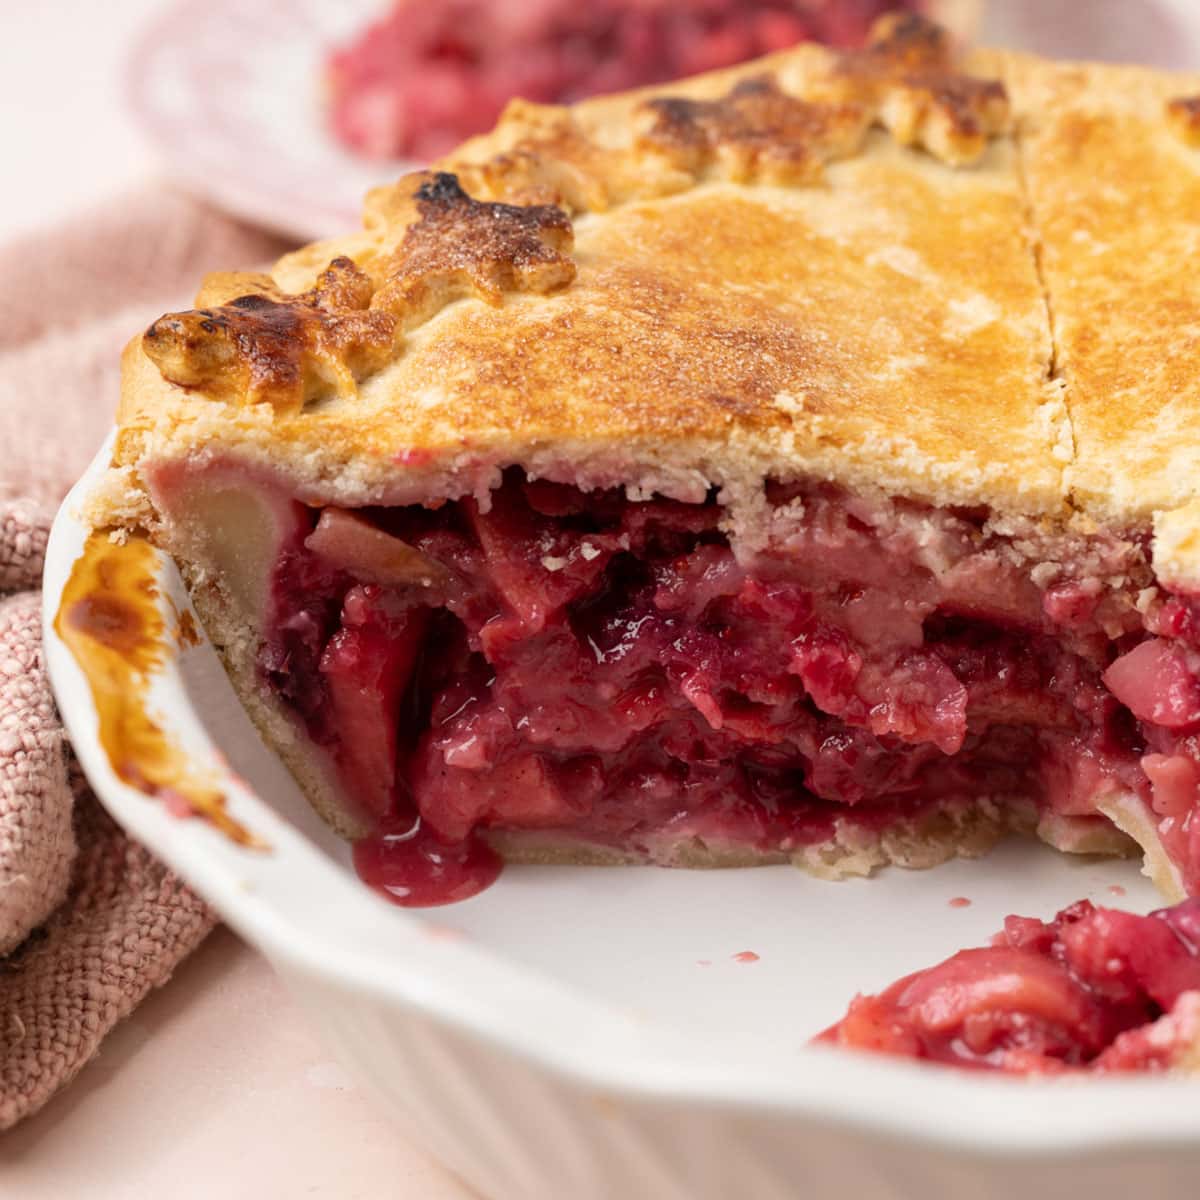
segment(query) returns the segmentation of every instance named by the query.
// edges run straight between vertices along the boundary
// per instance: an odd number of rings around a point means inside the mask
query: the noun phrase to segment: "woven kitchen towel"
[[[0,1130],[38,1109],[93,1056],[102,1038],[203,939],[215,920],[206,906],[142,847],[125,837],[101,810],[74,762],[56,714],[42,664],[38,589],[50,515],[68,487],[87,465],[112,421],[117,392],[119,352],[124,341],[165,309],[182,305],[206,270],[261,262],[284,249],[275,240],[163,187],[130,194],[62,228],[0,248]]]

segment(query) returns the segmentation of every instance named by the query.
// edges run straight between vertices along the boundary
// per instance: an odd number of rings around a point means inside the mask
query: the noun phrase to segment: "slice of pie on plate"
[[[270,273],[211,276],[191,311],[165,315],[128,346],[114,464],[90,514],[97,525],[145,533],[174,556],[247,709],[325,817],[379,860],[417,841],[449,860],[484,842],[508,859],[713,866],[789,860],[830,876],[980,853],[1009,828],[1033,832],[1066,851],[1126,853],[1140,848],[1169,898],[1200,890],[1200,509],[1197,504],[1200,308],[1189,265],[1200,236],[1200,164],[1186,105],[1200,80],[984,53],[963,61],[935,26],[907,17],[883,23],[868,51],[840,54],[811,46],[677,85],[559,108],[513,104],[496,130],[436,166],[369,196],[363,231],[286,256]]]

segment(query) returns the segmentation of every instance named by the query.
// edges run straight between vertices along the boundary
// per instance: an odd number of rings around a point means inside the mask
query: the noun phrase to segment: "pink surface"
[[[406,1200],[473,1200],[474,1194],[416,1149],[374,1112],[369,1098],[331,1057],[305,1023],[268,965],[224,928],[213,935],[166,988],[152,997],[106,1041],[98,1058],[44,1110],[0,1139],[0,1193],[25,1200],[137,1200],[167,1193],[175,1200],[232,1200],[303,1196],[372,1200],[383,1195]]]

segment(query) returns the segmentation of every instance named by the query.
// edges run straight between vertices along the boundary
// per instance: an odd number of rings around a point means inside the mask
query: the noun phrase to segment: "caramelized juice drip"
[[[190,611],[186,610],[179,610],[172,601],[171,606],[177,620],[175,635],[178,646],[183,650],[200,644],[201,638],[195,621]]]
[[[179,615],[178,629],[169,631],[159,607],[156,552],[146,540],[134,536],[118,545],[104,531],[91,533],[66,585],[55,621],[55,630],[73,654],[89,684],[99,719],[99,739],[117,776],[128,785],[165,802],[174,814],[202,816],[239,844],[263,849],[264,845],[228,813],[225,794],[200,775],[187,756],[148,713],[148,698],[152,674],[163,665],[174,641],[178,645],[195,644],[195,627],[188,614]]]

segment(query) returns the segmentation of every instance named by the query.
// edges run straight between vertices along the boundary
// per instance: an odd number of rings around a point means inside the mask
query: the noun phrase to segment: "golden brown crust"
[[[226,403],[266,403],[279,412],[298,412],[308,401],[327,395],[354,395],[357,380],[391,359],[397,334],[397,318],[389,311],[369,311],[372,283],[350,258],[341,255],[332,260],[309,292],[287,296],[267,277],[229,274],[210,279],[200,293],[200,302],[220,305],[164,315],[152,324],[141,339],[145,353],[156,364],[166,381]]]
[[[786,93],[770,73],[742,79],[716,99],[666,95],[647,98],[639,106],[652,120],[635,143],[640,150],[661,153],[672,166],[697,179],[715,162],[729,179],[785,183],[810,182],[820,176],[822,162],[856,153],[870,124],[883,124],[903,145],[919,145],[947,163],[964,164],[979,160],[991,137],[1006,131],[1009,107],[1001,81],[973,77],[959,69],[949,34],[921,16],[910,14],[884,17],[877,23],[867,48],[831,57],[824,73],[809,81],[810,98]]]
[[[985,150],[989,137],[1005,132],[1010,117],[1006,90],[1000,79],[975,77],[959,68],[949,33],[919,15],[910,13],[886,15],[878,20],[867,48],[841,56],[834,77],[843,86],[837,90],[859,102],[875,105],[879,119],[903,145],[921,145],[944,161],[958,164],[975,162]]]
[[[1067,453],[1061,399],[1047,383],[1051,355],[1044,305],[1028,242],[1013,149],[1003,138],[971,169],[953,170],[876,132],[864,138],[859,152],[830,166],[819,186],[740,186],[718,179],[701,179],[636,144],[658,99],[688,103],[760,107],[811,116],[799,103],[828,106],[841,139],[842,110],[830,92],[854,79],[875,98],[887,71],[854,69],[823,48],[805,46],[751,66],[563,110],[517,106],[492,136],[472,142],[446,163],[489,205],[559,197],[576,213],[575,281],[553,293],[509,291],[500,306],[481,301],[470,269],[445,297],[468,293],[407,333],[402,353],[344,395],[297,411],[213,406],[162,379],[133,353],[127,364],[117,463],[220,447],[292,472],[318,496],[348,504],[405,492],[447,495],[486,486],[498,466],[521,461],[532,471],[694,497],[714,483],[749,494],[766,475],[816,474],[947,503],[973,503],[1061,517],[1061,470]],[[408,184],[370,197],[366,232],[284,258],[273,273],[278,288],[302,294],[333,255],[346,254],[378,285],[371,306],[379,308],[420,228]],[[556,287],[569,271],[553,244],[544,252],[530,245],[538,280]],[[452,259],[477,252],[451,221],[440,252]],[[750,120],[747,143],[727,152],[753,166],[766,153]],[[736,90],[767,69],[778,91]],[[888,60],[892,76],[913,66],[898,50]],[[565,237],[561,215],[539,229]],[[830,153],[808,145],[792,163]]]
[[[601,178],[612,175],[623,199],[668,194],[715,173],[733,180],[802,185],[818,179],[824,162],[857,153],[873,120],[887,126],[905,144],[922,144],[947,162],[975,162],[1008,117],[1001,83],[967,77],[956,68],[948,36],[921,17],[880,21],[869,48],[809,64],[792,82],[814,89],[814,99],[788,93],[773,74],[729,79],[729,87],[711,99],[683,94],[635,95],[617,123],[618,144],[604,137],[603,121],[586,129],[563,110],[525,108],[530,128],[511,147],[492,147],[484,162],[463,164],[466,182],[509,193],[497,199],[473,199],[449,171],[411,177],[373,196],[367,222],[379,237],[355,260],[341,253],[310,290],[289,294],[262,277],[228,277],[202,294],[205,305],[215,290],[235,296],[219,306],[163,317],[148,330],[143,346],[166,380],[221,402],[267,402],[283,413],[297,412],[307,401],[354,397],[357,383],[403,349],[403,335],[453,301],[473,297],[497,306],[508,291],[548,292],[574,279],[571,220],[547,196],[569,200],[573,211],[607,207],[613,197]],[[616,166],[621,156],[638,164],[634,171]]]
[[[1200,79],[1134,67],[1063,64],[1011,55],[982,58],[981,69],[1001,69],[1012,97],[1030,203],[1054,331],[1057,375],[1065,391],[1077,451],[1066,477],[1076,503],[1103,522],[1148,524],[1154,512],[1182,505],[1195,493],[1200,476],[1200,372],[1200,295],[1192,275],[1200,235],[1200,155],[1181,140],[1168,114],[1170,100],[1200,89]]]
[[[349,504],[400,484],[449,490],[430,473],[445,470],[468,489],[493,465],[513,462],[679,492],[720,484],[758,486],[764,474],[816,473],[949,503],[982,503],[1037,513],[1061,509],[1061,404],[1047,384],[1050,350],[1039,284],[1025,240],[1022,202],[1009,155],[998,148],[991,165],[958,175],[879,140],[870,153],[837,165],[824,189],[740,189],[724,184],[705,185],[655,203],[632,204],[577,222],[578,278],[553,296],[514,295],[500,308],[465,300],[410,334],[406,354],[362,382],[357,399],[273,414],[201,404],[132,357],[127,370],[117,462],[219,446],[331,484],[330,498]]]
[[[403,343],[401,336],[453,301],[471,295],[497,306],[507,291],[549,291],[574,279],[571,224],[565,213],[551,205],[519,206],[473,200],[464,192],[453,174],[421,173],[402,180],[389,196],[390,217],[402,232],[397,248],[373,266],[374,279],[347,255],[335,256],[308,291],[287,294],[268,276],[224,273],[208,278],[198,297],[199,309],[159,317],[143,335],[143,349],[166,381],[223,403],[267,403],[279,413],[296,413],[309,401],[356,395],[358,382],[390,361]]]
[[[899,23],[886,19],[877,26],[870,51],[845,55],[810,44],[748,64],[658,88],[646,88],[565,108],[513,101],[492,134],[469,141],[452,157],[468,191],[515,203],[554,202],[573,212],[603,212],[618,203],[672,194],[689,187],[714,167],[736,179],[762,178],[772,182],[810,182],[820,175],[820,162],[857,151],[866,125],[881,124],[907,145],[922,145],[945,162],[966,163],[980,158],[990,136],[1004,132],[1008,115],[1000,82],[966,75],[957,65],[951,40],[927,21],[915,17]],[[775,97],[753,97],[763,78],[771,79]]]
[[[548,292],[572,282],[576,269],[568,255],[573,245],[573,231],[567,215],[554,205],[519,206],[474,200],[464,192],[455,174],[439,172],[422,177],[412,196],[418,219],[406,225],[400,245],[379,267],[383,279],[371,302],[373,308],[395,314],[406,331],[421,323],[453,300],[474,296],[493,306],[500,304],[506,291]]]
[[[609,145],[601,135],[604,124],[588,118],[597,110],[583,105],[571,108],[513,100],[506,108],[494,132],[469,141],[454,158],[454,168],[468,192],[517,204],[554,203],[571,213],[600,212],[631,198],[664,195],[687,188],[694,180],[687,172],[672,167],[664,158],[657,161],[632,154],[622,141]],[[367,198],[367,221],[372,219],[372,200]],[[631,115],[634,104],[625,105]]]

